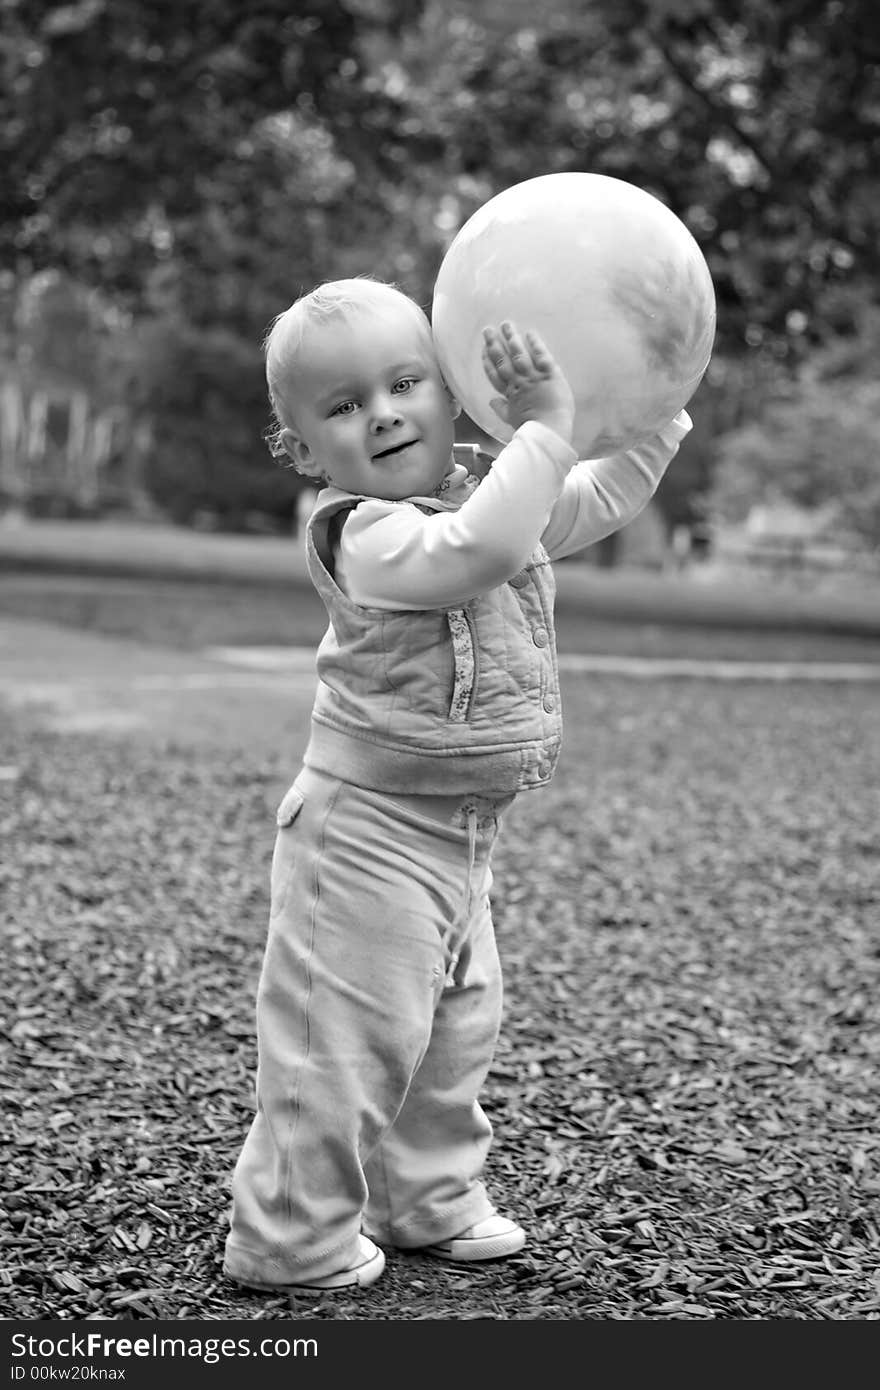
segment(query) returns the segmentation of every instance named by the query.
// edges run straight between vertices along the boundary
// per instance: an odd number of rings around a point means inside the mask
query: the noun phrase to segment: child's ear
[[[292,461],[299,472],[307,477],[322,477],[320,466],[314,458],[308,444],[290,428],[284,428],[279,435],[279,442],[284,451]]]
[[[462,414],[462,407],[460,403],[454,396],[448,386],[444,384],[449,402],[452,419],[456,419]]]

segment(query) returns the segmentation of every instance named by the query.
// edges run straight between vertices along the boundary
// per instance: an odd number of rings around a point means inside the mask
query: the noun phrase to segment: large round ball
[[[598,456],[633,446],[669,422],[693,395],[708,365],[715,336],[715,299],[711,276],[699,246],[679,218],[658,199],[628,182],[602,175],[576,172],[540,176],[509,187],[481,206],[458,232],[441,263],[433,295],[432,320],[437,351],[448,384],[471,419],[493,438],[505,443],[514,433],[489,404],[496,395],[481,366],[482,328],[508,319],[539,332],[569,378],[577,406],[573,442],[581,456]]]

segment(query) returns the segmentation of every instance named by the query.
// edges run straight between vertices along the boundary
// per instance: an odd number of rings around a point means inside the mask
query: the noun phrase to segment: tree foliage
[[[830,285],[877,272],[880,211],[877,194],[879,36],[874,7],[863,0],[785,0],[771,7],[758,0],[600,0],[588,7],[570,4],[542,10],[540,19],[515,5],[523,27],[493,28],[481,23],[487,7],[429,6],[420,31],[401,40],[399,70],[425,130],[432,130],[445,151],[450,219],[457,223],[495,190],[523,178],[554,170],[586,169],[626,179],[656,193],[680,215],[705,249],[719,298],[719,345],[729,352],[768,345],[779,357],[827,333],[821,302]],[[431,20],[432,44],[423,42]]]
[[[392,102],[351,75],[360,72],[355,52],[369,30],[405,21],[413,6],[406,0],[375,6],[300,0],[293,13],[285,0],[240,4],[233,0],[185,0],[146,6],[135,0],[86,0],[64,5],[32,0],[10,8],[13,25],[4,52],[5,80],[0,109],[6,177],[0,205],[0,238],[20,273],[58,266],[140,311],[173,301],[196,322],[213,321],[249,332],[325,262],[334,238],[329,209],[342,207],[362,157],[377,172],[389,164]],[[350,211],[349,240],[363,245],[378,212],[374,178],[366,178]],[[325,109],[334,113],[329,125],[318,113]]]
[[[880,311],[866,312],[860,332],[851,339],[839,341],[815,354],[767,405],[760,418],[726,434],[720,444],[718,461],[706,499],[709,510],[722,520],[742,522],[755,504],[788,500],[806,509],[825,510],[828,530],[855,536],[874,547],[880,539],[880,386],[873,366],[880,352]]]
[[[439,0],[301,0],[293,13],[284,0],[181,0],[175,5],[96,0],[61,5],[33,0],[6,7],[12,23],[4,50],[2,236],[6,252],[31,269],[57,265],[142,307],[158,277],[167,295],[169,277],[195,317],[246,325],[305,281],[360,265],[400,271],[426,294],[444,243],[481,201],[509,183],[552,170],[585,169],[616,175],[655,191],[683,217],[706,250],[719,293],[721,343],[725,348],[821,330],[821,294],[830,283],[877,270],[878,23],[870,0],[738,0],[597,0],[589,6],[554,0],[538,12],[522,3],[441,4]]]
[[[228,530],[248,529],[252,514],[272,518],[292,530],[297,497],[305,482],[293,469],[278,466],[253,430],[265,412],[263,374],[255,369],[253,347],[220,326],[197,327],[171,318],[145,321],[138,331],[135,369],[130,395],[137,408],[151,417],[154,446],[146,465],[143,481],[150,496],[176,523],[192,524],[202,512]]]

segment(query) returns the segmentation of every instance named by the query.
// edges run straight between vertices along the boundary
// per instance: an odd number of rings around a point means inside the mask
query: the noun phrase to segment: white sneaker
[[[330,1290],[355,1286],[367,1287],[375,1282],[381,1275],[385,1266],[385,1257],[383,1251],[364,1235],[358,1235],[360,1253],[354,1264],[342,1270],[284,1287],[294,1289]]]
[[[526,1241],[526,1232],[512,1221],[497,1214],[493,1214],[463,1231],[454,1237],[420,1248],[420,1252],[451,1261],[462,1262],[485,1261],[507,1257],[521,1251]]]
[[[359,1252],[353,1264],[343,1269],[324,1275],[296,1282],[273,1284],[261,1284],[251,1280],[242,1280],[249,1287],[262,1289],[274,1292],[296,1292],[300,1290],[332,1290],[353,1287],[368,1287],[380,1277],[385,1267],[385,1257],[383,1251],[368,1238],[359,1233]]]

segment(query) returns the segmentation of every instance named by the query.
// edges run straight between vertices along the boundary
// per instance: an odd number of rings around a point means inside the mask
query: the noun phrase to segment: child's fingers
[[[505,380],[499,375],[491,362],[484,355],[482,364],[487,380],[494,390],[505,393],[511,388],[511,383]]]
[[[491,324],[483,329],[482,361],[487,377],[495,389],[508,392],[535,380],[552,376],[556,368],[555,361],[540,335],[530,329],[521,334],[516,325],[511,320],[504,320],[498,328]]]
[[[514,371],[520,374],[527,374],[530,367],[530,354],[515,324],[510,321],[504,321],[501,325],[501,331],[505,348]]]
[[[509,320],[504,320],[498,330],[494,326],[484,330],[484,337],[490,348],[492,359],[503,376],[510,376],[513,381],[535,375],[544,376],[552,373],[556,366],[555,360],[541,336],[534,329],[526,329],[521,333],[516,324]]]
[[[554,369],[555,361],[543,340],[534,330],[527,330],[525,336],[526,343],[535,367],[543,374],[549,373]]]
[[[503,391],[515,378],[507,346],[497,329],[490,326],[483,329],[482,359],[484,368],[493,386]]]
[[[507,385],[500,375],[485,346],[482,352],[482,363],[483,369],[487,378],[494,389],[499,391],[503,391]]]

